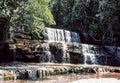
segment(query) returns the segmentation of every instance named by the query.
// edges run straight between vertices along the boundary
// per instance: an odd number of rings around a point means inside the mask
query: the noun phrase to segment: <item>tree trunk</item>
[[[2,48],[2,44],[4,44],[6,42],[7,36],[9,32],[10,22],[10,18],[6,17],[1,17],[0,20],[0,48]]]
[[[10,23],[10,18],[8,17],[0,17],[0,62],[7,61],[11,60],[10,59],[10,56],[9,45],[7,41],[6,42],[9,31]]]

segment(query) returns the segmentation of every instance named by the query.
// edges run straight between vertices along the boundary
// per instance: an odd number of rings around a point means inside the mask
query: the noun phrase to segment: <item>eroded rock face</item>
[[[65,30],[60,29],[46,28],[45,29],[43,33],[44,38],[43,42],[36,41],[31,39],[30,35],[26,34],[24,28],[15,29],[14,31],[11,26],[10,31],[10,32],[14,32],[10,34],[10,36],[12,41],[10,41],[10,49],[11,55],[13,59],[12,60],[22,61],[29,62],[48,62],[63,63],[67,63],[74,62],[69,60],[72,60],[70,57],[72,53],[77,53],[77,55],[76,57],[80,58],[81,51],[79,50],[81,49],[79,44],[76,43],[80,43],[80,38],[78,34],[78,33]]]
[[[25,61],[30,62],[28,61],[32,62],[30,61],[35,62],[47,62],[62,63],[80,63],[81,52],[80,49],[81,49],[80,44],[72,44],[56,43],[35,43],[28,45],[30,46],[19,44],[16,43],[16,44],[11,45],[11,53],[13,57],[14,58],[16,58],[17,61]],[[73,58],[69,58],[73,55],[76,57],[72,59]],[[74,60],[78,60],[76,62],[72,61]],[[12,59],[14,60],[16,59]],[[15,47],[17,48],[14,48]]]
[[[74,44],[58,43],[40,43],[36,42],[38,43],[33,43],[28,46],[23,45],[23,46],[19,44],[19,47],[18,44],[12,44],[17,46],[16,47],[16,48],[11,50],[11,52],[13,59],[11,60],[14,60],[15,56],[17,61],[38,62],[46,62],[61,63],[65,63],[86,64],[106,65],[110,65],[115,66],[120,65],[119,58],[119,56],[114,54],[113,52],[113,55],[111,50],[109,54],[109,48],[111,49],[113,47],[100,46],[95,45],[79,44]],[[15,46],[11,46],[12,49]],[[113,51],[114,53],[114,50]]]
[[[46,28],[44,32],[44,41],[40,42],[36,40],[31,40],[30,35],[26,34],[22,35],[20,35],[21,37],[15,36],[12,34],[12,37],[9,46],[11,56],[13,61],[15,60],[17,61],[34,62],[47,62],[60,63],[64,63],[87,64],[107,65],[120,66],[119,53],[120,51],[118,46],[115,50],[112,46],[93,45],[84,44],[80,44],[80,38],[78,34],[78,33],[65,30],[57,29]],[[18,35],[20,34],[17,34],[14,35]],[[23,34],[23,33],[20,33],[21,34]]]
[[[63,49],[63,45],[62,44],[52,43],[50,45],[50,50],[54,57],[55,61],[55,62],[60,63],[64,62],[63,61],[63,58],[64,54],[66,51],[66,49]]]
[[[100,65],[104,65],[119,66],[120,65],[120,61],[118,56],[120,49],[119,51],[118,47],[108,46],[92,45],[84,44],[80,44],[82,45],[82,52],[84,56],[84,64],[89,64]]]
[[[76,53],[79,55],[75,57],[78,59],[80,59],[81,54],[80,56],[81,52],[78,51],[78,47],[80,51],[79,44],[77,45],[79,46],[71,45],[71,46],[70,48],[68,44],[58,43],[44,43],[40,45],[39,48],[36,48],[40,50],[36,52],[38,56],[41,56],[40,61],[45,62],[46,62],[45,60],[47,59],[47,63],[48,62],[63,63],[68,63],[73,62],[71,60],[73,59],[70,59],[70,56],[72,56],[71,53]],[[75,63],[79,63],[79,61],[80,60],[77,60],[78,62]],[[71,51],[72,50],[74,51]]]

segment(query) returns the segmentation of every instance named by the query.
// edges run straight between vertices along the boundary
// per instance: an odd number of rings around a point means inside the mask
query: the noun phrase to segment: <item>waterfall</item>
[[[64,39],[64,35],[63,30],[55,29],[47,28],[45,29],[43,35],[44,33],[44,40],[50,42],[55,42],[59,41],[60,42],[64,42],[65,40]]]
[[[37,77],[37,72],[36,74],[37,70],[32,71],[34,70],[27,70],[29,80],[30,79],[36,79]]]
[[[89,55],[85,55],[85,64],[98,64],[97,61],[96,57],[94,56],[96,55],[91,54],[87,54]]]
[[[71,43],[75,43],[73,42],[78,43],[80,43],[80,37],[78,33],[65,30],[60,29],[46,28],[45,29],[43,32],[44,37],[44,41],[51,42],[58,42],[65,43],[63,42]]]
[[[54,61],[54,57],[51,53],[49,49],[49,45],[45,43],[44,43],[40,45],[39,44],[36,46],[35,51],[37,52],[36,56],[38,56],[37,60],[38,58],[38,61],[43,62],[53,62]]]
[[[56,32],[57,30],[57,34],[58,40],[56,41],[65,42],[64,34],[63,30],[61,30],[57,29]]]
[[[13,45],[13,61],[16,61],[16,45]]]
[[[65,30],[65,41],[69,43],[71,42],[71,35],[70,31]]]
[[[65,63],[69,63],[70,62],[70,58],[68,53],[66,52],[67,50],[67,45],[64,43],[62,43],[63,47],[62,49],[63,53],[62,62]]]
[[[83,49],[82,50],[84,57],[84,64],[98,64],[97,60],[96,55],[97,52],[94,50],[92,45],[90,45],[82,44]]]
[[[63,30],[58,29],[46,28],[43,33],[44,35],[44,40],[48,41],[49,42],[55,42],[59,41],[60,42],[65,42],[64,34]]]
[[[56,60],[56,61],[64,63],[69,63],[70,61],[70,56],[68,51],[67,53],[67,44],[69,43],[73,44],[76,43],[80,43],[80,37],[78,33],[66,30],[61,29],[57,29],[51,28],[46,27],[43,32],[44,39],[42,40],[48,43],[54,43],[52,42],[56,43],[54,42],[59,43],[60,43],[60,47],[59,45],[57,46],[58,45],[54,46],[56,45],[51,46],[51,50],[54,55],[54,57]],[[41,56],[41,61],[44,61],[46,58],[47,56],[51,62],[51,56],[52,58],[51,54],[52,55],[50,51],[45,51],[44,49],[41,55],[42,57]],[[54,52],[55,51],[57,52]],[[58,60],[59,59],[61,60]]]
[[[80,43],[80,39],[79,34],[75,32],[71,32],[71,42],[75,42]]]

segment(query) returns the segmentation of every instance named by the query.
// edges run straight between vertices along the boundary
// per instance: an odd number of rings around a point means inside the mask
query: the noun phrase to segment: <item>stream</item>
[[[8,80],[4,81],[2,79],[0,83],[89,83],[87,82],[92,83],[120,83],[120,73],[113,73],[99,74],[76,74],[72,73],[72,74],[61,75],[49,76],[39,79],[25,80],[12,80],[6,81]]]

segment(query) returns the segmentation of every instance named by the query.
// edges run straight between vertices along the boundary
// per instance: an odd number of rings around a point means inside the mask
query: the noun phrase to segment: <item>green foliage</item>
[[[55,24],[55,22],[56,20],[56,25],[53,27],[65,27],[65,29],[74,30],[78,31],[79,32],[84,32],[88,33],[95,38],[96,38],[103,41],[103,43],[111,45],[120,45],[119,43],[120,39],[120,0],[0,0],[0,26],[3,26],[1,28],[8,28],[11,26],[15,28],[25,27],[26,31],[31,33],[40,38],[40,34],[45,25],[50,26],[48,25]],[[52,10],[52,14],[50,10],[50,8]],[[54,18],[52,15],[53,12]],[[6,23],[7,25],[7,26],[5,25]],[[7,30],[9,29],[4,29]],[[55,21],[54,20],[55,17]]]
[[[97,15],[100,19],[100,24],[102,25],[101,28],[103,32],[102,31],[103,36],[102,34],[102,39],[104,43],[107,43],[111,45],[120,45],[119,40],[120,42],[120,13],[119,15],[120,9],[120,1],[118,0],[103,0],[99,1],[99,11]]]
[[[9,29],[11,24],[12,17],[15,17],[20,7],[22,7],[23,3],[27,2],[25,1],[27,0],[16,0],[18,1],[14,0],[0,0],[0,39],[3,44],[5,41],[6,41],[8,33],[9,33]]]
[[[24,6],[19,14],[19,17],[15,20],[16,24],[20,26],[24,26],[25,27],[27,31],[34,35],[34,37],[40,38],[40,35],[45,26],[45,24],[55,24],[55,22],[51,12],[49,8],[48,9],[49,0],[35,0],[37,1],[32,0],[28,0],[28,1]]]
[[[114,45],[120,45],[119,43],[120,39],[120,13],[119,15],[120,9],[120,0],[53,0],[55,1],[52,12],[53,12],[54,17],[57,25],[54,27],[65,27],[65,29],[74,30],[80,32],[85,32],[89,34],[93,37],[99,40],[102,40],[103,42],[103,44]]]
[[[48,25],[55,24],[55,22],[51,12],[48,6],[50,1],[51,0],[1,0],[0,3],[0,17],[6,18],[10,18],[9,22],[10,26],[8,27],[12,27],[17,29],[21,27],[24,27],[26,31],[34,35],[34,34],[38,34],[34,36],[40,37],[40,34],[42,30],[45,26],[46,23]]]
[[[14,15],[14,14],[18,12],[20,6],[21,8],[22,6],[26,1],[27,0],[0,0],[0,17],[8,17],[9,16],[10,17]]]

